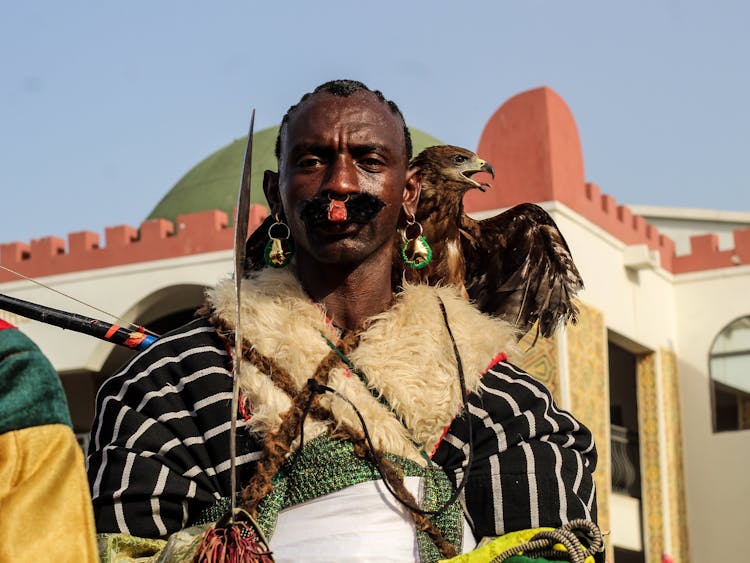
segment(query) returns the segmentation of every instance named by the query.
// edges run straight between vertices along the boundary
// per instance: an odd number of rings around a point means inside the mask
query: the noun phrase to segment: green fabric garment
[[[63,388],[57,373],[47,359],[33,342],[17,329],[2,329],[0,333],[0,433],[48,424],[65,424],[72,428],[70,416]]]

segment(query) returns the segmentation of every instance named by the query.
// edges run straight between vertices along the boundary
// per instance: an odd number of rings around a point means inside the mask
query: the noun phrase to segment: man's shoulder
[[[134,365],[142,365],[157,361],[164,361],[163,358],[170,357],[182,357],[194,355],[204,351],[220,350],[226,352],[224,342],[207,318],[201,316],[161,336],[150,346],[129,362]]]
[[[134,357],[104,382],[100,390],[100,395],[116,393],[116,389],[125,386],[129,389],[143,388],[145,391],[166,386],[179,384],[180,380],[193,373],[210,368],[221,371],[227,362],[228,353],[223,341],[214,328],[204,317],[198,317],[192,321],[162,336],[148,348]]]
[[[222,341],[215,329],[211,324],[208,319],[202,316],[199,316],[191,321],[161,336],[154,344],[144,351],[144,354],[155,351],[159,348],[161,353],[167,350],[173,350],[193,348],[197,346],[206,345],[223,346]]]
[[[501,354],[494,360],[483,374],[478,394],[484,402],[494,403],[500,398],[500,404],[512,407],[512,412],[520,412],[526,410],[540,410],[539,416],[548,415],[552,412],[559,414],[562,410],[556,405],[552,391],[544,381],[515,364],[509,361],[505,355]]]

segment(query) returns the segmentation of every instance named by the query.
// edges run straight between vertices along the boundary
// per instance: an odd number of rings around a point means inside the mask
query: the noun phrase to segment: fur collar
[[[467,387],[470,392],[477,389],[480,377],[498,354],[515,352],[516,333],[508,323],[484,315],[464,300],[454,288],[411,285],[398,295],[392,308],[374,318],[361,337],[360,344],[348,357],[365,373],[371,387],[385,398],[395,412],[391,412],[378,401],[356,376],[349,373],[343,364],[331,372],[328,384],[353,402],[364,416],[376,448],[423,462],[413,443],[430,453],[438,443],[445,430],[462,406],[454,351],[439,307],[438,296],[445,305],[451,329],[460,351]],[[242,313],[244,338],[263,355],[271,358],[290,374],[299,388],[305,385],[319,363],[331,351],[321,334],[336,342],[337,334],[321,307],[310,300],[291,272],[267,268],[243,281]],[[291,405],[289,397],[253,365],[245,361],[239,385],[253,415],[248,423],[251,430],[261,435],[278,429],[282,415]],[[305,420],[305,439],[309,440],[341,422],[360,429],[360,424],[352,408],[341,399],[328,394],[321,399],[323,405],[331,409],[336,420],[327,422]],[[234,327],[234,292],[232,280],[227,279],[208,292],[208,306],[230,327]]]

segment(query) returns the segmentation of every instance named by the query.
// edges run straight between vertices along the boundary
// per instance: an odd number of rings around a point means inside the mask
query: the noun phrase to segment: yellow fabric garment
[[[70,427],[64,424],[48,424],[9,431],[0,435],[0,562],[53,561],[57,563],[73,562],[78,563],[98,562],[95,539],[92,507],[81,450]]]
[[[151,539],[115,533],[97,534],[97,540],[101,563],[190,563],[203,538],[208,525],[200,525],[187,528],[174,533],[166,539]]]
[[[478,548],[468,553],[457,556],[448,560],[441,560],[441,563],[488,563],[505,551],[517,546],[528,542],[537,534],[542,531],[552,531],[554,528],[541,527],[512,532],[496,538],[482,540]],[[556,544],[553,549],[565,552],[565,548],[560,544]],[[590,556],[585,559],[585,563],[594,563],[594,556]],[[543,558],[538,561],[548,561]]]

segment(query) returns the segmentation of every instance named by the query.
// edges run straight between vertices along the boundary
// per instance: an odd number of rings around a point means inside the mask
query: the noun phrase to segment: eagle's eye
[[[468,157],[465,156],[460,154],[455,154],[453,157],[454,162],[457,164],[461,164],[468,160]]]

